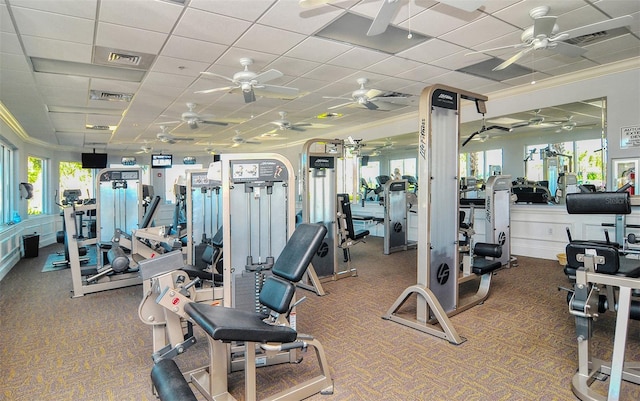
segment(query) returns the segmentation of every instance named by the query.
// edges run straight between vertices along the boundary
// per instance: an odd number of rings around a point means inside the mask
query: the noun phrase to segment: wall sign
[[[640,147],[640,125],[634,125],[636,126],[622,127],[621,130],[621,140],[620,147],[623,148],[636,147]]]

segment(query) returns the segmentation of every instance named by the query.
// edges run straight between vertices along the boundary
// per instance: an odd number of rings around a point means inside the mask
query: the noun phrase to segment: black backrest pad
[[[584,266],[584,262],[577,262],[577,254],[592,254],[594,250],[598,256],[603,256],[605,260],[604,264],[597,265],[596,271],[599,273],[614,274],[619,271],[620,265],[618,249],[614,246],[599,243],[587,242],[574,242],[568,244],[566,247],[567,263],[569,267],[577,269]]]
[[[348,194],[338,194],[337,197],[341,207],[342,212],[345,216],[346,228],[347,234],[349,238],[355,238],[355,229],[353,223],[353,216],[351,210],[349,196]]]
[[[496,244],[477,242],[474,246],[474,254],[478,256],[498,258],[502,256],[502,245]]]
[[[575,193],[567,194],[566,201],[567,212],[570,214],[631,214],[630,196],[629,192],[597,192],[595,193]]]
[[[260,292],[259,296],[259,300],[261,304],[274,311],[281,314],[287,312],[289,308],[292,299],[295,294],[295,285],[288,281],[282,279],[276,276],[267,276]]]
[[[297,227],[289,239],[279,256],[272,269],[272,273],[289,281],[296,283],[301,280],[309,264],[322,242],[327,230],[325,226],[320,224],[304,223]]]

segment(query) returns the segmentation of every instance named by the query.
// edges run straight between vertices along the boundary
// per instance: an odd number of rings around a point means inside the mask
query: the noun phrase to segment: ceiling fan
[[[144,146],[141,146],[139,151],[135,152],[137,154],[147,154],[153,151],[153,147],[146,145],[142,145]]]
[[[547,15],[550,9],[548,6],[540,6],[532,9],[529,13],[530,17],[534,20],[534,25],[524,30],[521,36],[522,43],[474,52],[467,54],[473,54],[510,48],[521,49],[520,51],[505,61],[494,68],[493,71],[501,70],[511,65],[530,52],[541,49],[553,51],[557,53],[571,57],[578,57],[585,53],[587,50],[579,46],[572,44],[566,42],[567,40],[627,26],[632,23],[633,17],[629,15],[623,16],[600,22],[587,25],[559,33],[559,26],[555,23],[558,17]]]
[[[156,138],[161,142],[165,143],[174,144],[179,141],[193,141],[194,139],[189,137],[177,136],[169,133],[167,127],[161,124],[161,132],[156,134]]]
[[[395,100],[406,100],[406,97],[400,96],[384,96],[390,92],[374,89],[368,89],[364,86],[368,83],[368,78],[358,78],[357,82],[360,86],[360,88],[352,92],[351,98],[341,97],[329,97],[325,96],[322,98],[331,99],[337,99],[348,100],[348,102],[333,106],[328,108],[330,110],[350,105],[363,106],[370,110],[376,110],[380,107],[374,102],[387,102]]]
[[[307,130],[303,127],[309,127],[313,125],[310,123],[299,123],[293,124],[286,119],[287,113],[283,111],[278,112],[281,118],[270,123],[276,125],[278,130],[284,130],[303,131]]]
[[[173,121],[158,123],[164,125],[176,124],[183,122],[188,124],[191,129],[195,129],[199,128],[199,124],[207,124],[225,126],[229,124],[226,122],[213,120],[214,115],[208,114],[200,114],[195,112],[196,104],[190,102],[186,104],[189,111],[184,112],[181,116],[181,120],[177,121]]]
[[[236,92],[240,90],[244,97],[245,103],[255,102],[256,98],[256,94],[260,96],[271,97],[285,99],[295,99],[299,94],[299,90],[296,88],[272,85],[266,85],[266,82],[282,77],[283,75],[280,71],[273,69],[268,70],[259,74],[251,71],[247,68],[254,62],[251,58],[241,58],[240,63],[244,68],[244,70],[236,73],[231,78],[218,74],[210,72],[201,72],[202,76],[217,77],[232,82],[233,86],[222,87],[198,91],[194,92],[204,94],[222,91],[227,92]]]
[[[381,6],[367,33],[367,36],[373,36],[378,35],[386,31],[387,27],[397,12],[401,4],[401,0],[382,0]],[[469,12],[473,11],[484,4],[486,0],[441,0],[438,2]],[[337,0],[299,0],[299,5],[303,7],[310,7],[327,4]]]
[[[247,140],[242,137],[239,132],[240,131],[236,131],[236,135],[232,138],[233,145],[232,143],[231,147],[237,147],[244,144],[258,144],[262,143],[258,141]]]

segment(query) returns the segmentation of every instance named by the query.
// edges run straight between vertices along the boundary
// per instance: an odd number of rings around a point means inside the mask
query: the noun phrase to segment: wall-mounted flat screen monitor
[[[102,169],[107,167],[107,153],[81,153],[82,168],[87,169]]]
[[[166,154],[152,154],[151,157],[151,167],[154,168],[168,168],[172,166],[172,155]]]

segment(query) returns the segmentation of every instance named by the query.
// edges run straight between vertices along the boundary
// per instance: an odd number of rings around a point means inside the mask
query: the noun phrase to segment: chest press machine
[[[619,243],[609,241],[608,234],[606,240],[573,240],[568,229],[570,241],[566,248],[567,262],[565,272],[571,280],[575,282],[569,301],[569,312],[575,317],[578,346],[578,370],[572,379],[572,390],[577,397],[584,401],[616,401],[620,399],[622,380],[640,385],[640,362],[625,362],[625,351],[629,320],[640,320],[640,299],[636,296],[640,290],[640,260],[626,258]],[[627,215],[631,213],[629,192],[603,192],[601,193],[579,193],[567,194],[566,200],[568,214],[604,214]],[[593,321],[607,311],[616,313],[616,324],[611,361],[605,361],[591,356],[590,343],[593,336]],[[608,392],[606,397],[591,387],[595,380],[605,380],[609,378]]]
[[[442,85],[435,85],[422,90],[419,106],[420,123],[419,128],[418,183],[421,194],[418,200],[418,237],[417,284],[406,288],[383,317],[387,319],[444,339],[454,344],[460,344],[465,341],[456,331],[449,317],[481,303],[488,297],[491,276],[502,264],[497,260],[487,260],[484,256],[473,259],[469,275],[460,274],[459,230],[459,197],[458,188],[459,166],[459,108],[462,98],[474,102],[479,113],[485,115],[485,96]],[[406,318],[397,313],[412,295],[417,295],[416,319]],[[480,277],[477,293],[463,298],[459,296],[461,283]],[[476,243],[476,253],[496,258],[501,256],[501,246],[492,244],[484,246]]]

